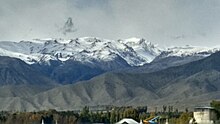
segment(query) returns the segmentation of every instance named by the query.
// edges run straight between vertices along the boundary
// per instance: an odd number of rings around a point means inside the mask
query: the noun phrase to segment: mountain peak
[[[144,39],[138,38],[132,38],[119,41],[113,40],[104,39],[96,37],[83,37],[79,38],[76,38],[72,40],[58,39],[51,38],[43,39],[35,39],[32,41],[13,42],[7,43],[9,42],[0,43],[0,49],[8,56],[19,58],[23,60],[27,63],[39,62],[44,61],[54,60],[65,61],[72,59],[76,61],[87,62],[93,63],[95,59],[95,61],[112,61],[119,57],[125,61],[131,66],[138,66],[147,63],[151,62],[156,56],[160,54],[160,49],[155,46],[149,42]],[[10,54],[5,53],[4,51],[10,51]]]
[[[68,40],[59,38],[35,39],[31,41],[11,42],[0,42],[0,56],[8,56],[18,58],[24,61],[29,64],[38,63],[49,63],[46,61],[55,60],[62,61],[73,60],[75,61],[92,63],[97,62],[102,62],[113,61],[120,57],[120,60],[126,61],[130,66],[140,66],[152,62],[155,58],[160,59],[174,56],[179,57],[195,56],[202,57],[206,57],[210,55],[215,52],[220,50],[220,48],[211,48],[191,46],[187,45],[182,47],[171,47],[165,50],[160,49],[158,46],[149,41],[142,38],[138,38],[134,37],[126,39],[112,40],[95,37],[82,37]]]

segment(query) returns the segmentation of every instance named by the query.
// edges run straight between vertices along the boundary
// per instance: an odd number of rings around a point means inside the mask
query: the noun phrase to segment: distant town
[[[89,123],[112,124],[220,124],[220,101],[213,100],[210,104],[210,106],[198,106],[191,110],[187,108],[183,111],[179,111],[179,109],[172,106],[167,106],[165,105],[160,108],[162,109],[155,108],[155,111],[148,111],[148,106],[141,106],[137,107],[127,106],[116,107],[116,106],[85,106],[82,110],[76,111],[57,111],[52,109],[43,111],[33,112],[22,112],[16,111],[18,112],[0,111],[0,124],[14,124],[16,121],[16,124],[74,124]]]

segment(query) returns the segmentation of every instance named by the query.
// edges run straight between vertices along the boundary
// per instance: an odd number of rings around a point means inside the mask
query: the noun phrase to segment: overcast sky
[[[0,0],[0,40],[22,40],[38,38],[46,38],[50,37],[57,38],[71,38],[87,36],[99,37],[109,39],[122,39],[132,37],[139,37],[144,38],[160,46],[188,45],[207,46],[213,46],[220,45],[220,0]],[[64,24],[68,17],[72,18],[76,28],[78,31],[64,36],[59,30]]]

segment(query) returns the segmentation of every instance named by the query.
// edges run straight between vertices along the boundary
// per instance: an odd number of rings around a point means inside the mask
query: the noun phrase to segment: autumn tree
[[[179,119],[178,120],[178,124],[189,124],[189,120],[192,118],[192,114],[188,112],[185,112],[181,114]]]

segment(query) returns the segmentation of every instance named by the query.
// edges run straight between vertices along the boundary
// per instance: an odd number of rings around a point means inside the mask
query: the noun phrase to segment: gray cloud
[[[114,39],[134,37],[143,37],[153,42],[163,46],[193,44],[191,45],[213,46],[218,45],[218,41],[220,40],[220,14],[219,16],[220,8],[220,0],[141,0],[2,0],[0,3],[0,40],[17,40],[38,38],[53,37],[73,38],[75,37],[90,36]],[[63,26],[63,25],[68,17],[72,17],[74,23],[78,31],[67,36],[64,36],[59,32],[57,27]],[[174,38],[179,36],[185,36],[180,38]]]

